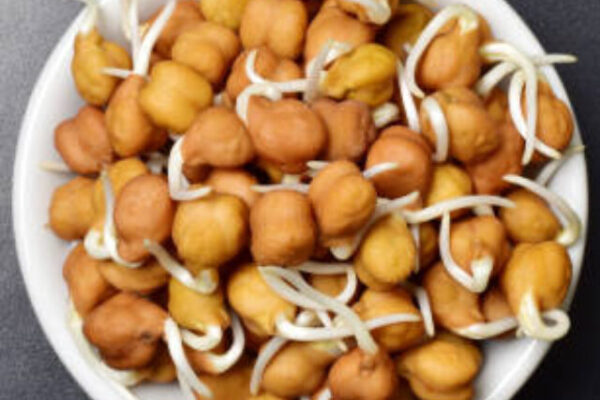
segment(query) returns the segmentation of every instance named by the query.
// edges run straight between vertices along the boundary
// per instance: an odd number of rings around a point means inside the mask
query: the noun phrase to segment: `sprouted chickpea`
[[[439,257],[438,238],[438,233],[435,227],[432,223],[419,224],[419,246],[420,264],[421,268],[425,268],[432,264]]]
[[[557,237],[561,229],[560,222],[544,199],[524,189],[519,189],[508,194],[507,197],[517,205],[513,208],[500,210],[500,215],[508,234],[513,241],[517,243],[525,242],[532,243],[542,242],[552,240]]]
[[[438,164],[434,167],[432,182],[429,190],[425,199],[425,206],[431,206],[445,200],[469,195],[473,192],[472,183],[470,177],[466,171],[458,166],[450,163]],[[462,210],[458,210],[453,213],[453,216],[457,216]]]
[[[399,0],[337,0],[337,5],[343,10],[356,16],[361,21],[381,25],[386,24],[395,13],[398,7]]]
[[[249,357],[243,357],[237,364],[227,371],[219,375],[205,374],[200,375],[200,378],[210,390],[213,396],[208,396],[196,394],[198,400],[224,399],[231,400],[247,400],[251,398],[248,388],[252,366],[251,361]]]
[[[393,51],[399,57],[404,59],[409,49],[414,45],[421,33],[433,16],[433,13],[426,7],[417,3],[411,3],[407,4],[399,4],[389,23],[385,28],[382,38],[385,45]]]
[[[199,3],[203,14],[207,20],[223,25],[236,31],[240,26],[248,0],[206,0]]]
[[[56,235],[65,240],[73,240],[83,238],[91,227],[95,219],[95,212],[93,200],[94,187],[95,185],[94,180],[83,177],[76,177],[55,190],[50,201],[49,214],[49,226]]]
[[[151,259],[138,268],[129,268],[118,264],[112,261],[102,261],[98,263],[98,269],[103,278],[111,285],[120,291],[131,292],[136,292],[145,295],[153,293],[166,285],[169,280],[169,274],[155,259]]]
[[[230,168],[214,168],[203,183],[211,188],[217,193],[233,195],[238,197],[244,201],[249,210],[261,195],[251,188],[258,183],[258,180],[251,174],[242,169]]]

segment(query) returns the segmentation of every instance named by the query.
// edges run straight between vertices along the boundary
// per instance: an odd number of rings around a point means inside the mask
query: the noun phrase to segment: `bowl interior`
[[[64,364],[78,382],[91,397],[98,400],[117,399],[118,395],[89,367],[79,353],[66,326],[67,304],[67,290],[62,278],[62,265],[70,244],[57,239],[46,226],[48,204],[54,188],[68,180],[70,176],[44,172],[37,166],[44,161],[60,159],[53,146],[53,129],[61,121],[72,116],[83,103],[76,92],[70,73],[73,40],[77,30],[78,18],[60,40],[40,76],[31,98],[23,123],[18,145],[14,171],[13,210],[15,235],[22,273],[36,314],[48,339]],[[529,339],[485,343],[485,364],[476,384],[479,400],[500,400],[512,397],[534,370],[549,349],[549,344]],[[462,0],[487,18],[496,37],[514,44],[530,55],[543,53],[541,45],[516,13],[502,0]],[[584,236],[587,227],[588,199],[587,175],[584,156],[579,155],[569,160],[553,180],[551,187],[567,199],[584,222]],[[106,37],[127,45],[119,30],[119,0],[104,0],[100,17],[100,30]],[[145,400],[179,399],[178,391],[174,385],[146,385],[135,391]],[[581,267],[585,240],[581,240],[569,249],[574,266],[574,278],[567,302],[572,298]],[[545,68],[547,79],[560,98],[568,102],[568,97],[554,68]],[[147,0],[142,3],[142,16],[146,17],[163,2],[159,0]],[[451,0],[437,0],[439,7],[455,2]],[[581,142],[580,132],[576,129],[574,141]]]

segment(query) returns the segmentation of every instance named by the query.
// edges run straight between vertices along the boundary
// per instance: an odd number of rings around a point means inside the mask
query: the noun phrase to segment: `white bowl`
[[[83,103],[75,90],[70,71],[73,41],[81,15],[67,31],[56,46],[37,82],[24,118],[17,149],[14,173],[13,204],[14,226],[18,254],[22,272],[33,307],[48,339],[65,366],[85,391],[95,400],[118,399],[118,395],[89,367],[79,353],[66,326],[67,302],[67,290],[62,278],[61,269],[69,244],[56,238],[46,226],[48,205],[53,189],[66,181],[68,177],[42,171],[38,166],[43,161],[60,159],[53,148],[53,129],[62,120],[72,117]],[[477,400],[499,400],[511,398],[530,376],[549,349],[549,343],[527,339],[489,343],[485,344],[485,364],[477,382]],[[586,166],[583,155],[570,159],[556,176],[551,186],[569,201],[584,223],[583,238],[569,250],[574,266],[573,281],[567,302],[571,300],[581,269],[588,215],[588,192]],[[486,18],[496,36],[516,45],[528,54],[542,54],[541,45],[518,15],[502,0],[462,0]],[[106,0],[102,2],[100,29],[105,36],[126,45],[118,24],[119,0]],[[136,390],[143,400],[178,399],[177,388],[173,385],[149,385]],[[554,69],[548,67],[545,71],[549,82],[559,97],[568,102],[567,93]],[[145,18],[163,2],[157,0],[142,1]],[[450,4],[454,0],[437,0],[440,6]],[[580,134],[577,129],[574,141],[581,142]]]

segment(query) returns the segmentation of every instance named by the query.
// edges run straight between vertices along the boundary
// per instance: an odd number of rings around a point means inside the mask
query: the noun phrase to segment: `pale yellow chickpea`
[[[92,258],[87,254],[83,245],[79,244],[71,250],[63,265],[63,277],[68,285],[70,298],[77,312],[81,317],[85,317],[90,312],[99,304],[116,293],[114,289],[103,277],[99,270],[99,261]]]
[[[394,53],[385,47],[378,44],[370,43],[359,46],[350,53],[337,59],[328,70],[320,85],[321,91],[328,96],[338,99],[348,98],[361,101],[370,106],[375,107],[384,103],[392,97],[394,88],[393,82],[396,77],[396,57]]]
[[[366,152],[369,146],[376,139],[376,131],[369,107],[364,103],[354,100],[347,100],[340,102],[336,102],[330,99],[320,99],[311,104],[312,109],[316,111],[322,119],[326,126],[327,130],[327,146],[323,155],[323,159],[332,161],[337,160],[349,160],[357,162],[361,160]]]
[[[209,174],[204,183],[212,188],[217,193],[233,195],[238,197],[243,200],[249,209],[253,206],[260,196],[259,193],[252,189],[252,186],[258,184],[258,180],[251,174],[242,169],[228,168],[214,168]]]
[[[297,192],[288,190],[268,192],[260,197],[251,209],[250,216],[250,226],[252,234],[251,241],[251,252],[256,262],[260,265],[277,265],[284,266],[297,265],[309,259],[315,247],[317,231],[310,203],[306,196]]]
[[[406,53],[405,45],[413,45],[416,41],[433,16],[433,12],[423,5],[416,3],[402,4],[397,6],[396,11],[388,24],[384,27],[383,38],[383,43],[395,53],[399,57],[403,59]]]
[[[405,280],[414,272],[416,249],[411,233],[402,217],[398,214],[393,214],[378,221],[369,231],[364,238],[356,256],[354,262],[355,269],[360,280],[372,290],[387,290]]]
[[[98,263],[98,270],[105,280],[120,291],[135,292],[142,294],[149,294],[154,292],[165,286],[169,280],[169,273],[154,259],[150,259],[143,266],[136,268],[130,268],[123,266],[111,261],[103,261]]]
[[[53,192],[49,209],[49,226],[56,235],[65,240],[73,240],[81,238],[85,235],[94,222],[95,218],[95,211],[93,203],[94,180],[83,177],[76,177],[65,184],[59,187]]]
[[[448,163],[438,164],[434,167],[432,182],[428,193],[425,200],[425,206],[431,206],[443,201],[472,194],[473,186],[469,174],[462,168],[456,165]],[[461,213],[453,212],[452,217],[459,215]]]
[[[397,360],[397,366],[399,374],[408,380],[411,388],[418,398],[426,400],[443,399],[472,399],[474,395],[473,381],[479,372],[482,364],[482,355],[479,349],[469,341],[447,333],[441,333],[431,341],[420,346],[409,350],[401,355]]]
[[[500,144],[500,136],[498,126],[494,120],[487,111],[483,102],[473,90],[463,87],[453,87],[437,92],[433,95],[443,110],[448,127],[449,143],[449,155],[454,158],[464,163],[476,162],[483,159],[497,149]],[[421,108],[420,116],[423,133],[435,147],[436,137],[425,109]]]
[[[64,121],[57,126],[54,133],[54,141],[55,147],[65,162],[71,170],[79,174],[87,174],[96,173],[100,171],[103,165],[112,163],[113,157],[113,152],[105,122],[105,117],[103,111],[91,106],[84,106],[78,112],[75,117]]]
[[[363,292],[358,302],[353,306],[354,310],[364,322],[371,319],[399,313],[408,314],[413,314],[420,317],[420,312],[413,303],[410,294],[404,290],[399,288],[395,288],[385,292],[368,289]],[[374,339],[385,349],[391,353],[402,351],[420,342],[424,337],[424,327],[423,322],[416,322],[402,323],[390,325],[370,331]]]
[[[299,0],[249,0],[244,11],[240,25],[240,38],[244,48],[249,49],[263,45],[267,45],[277,56],[293,59],[297,58],[301,53],[308,21],[308,15],[305,4]]]
[[[221,24],[231,29],[236,30],[239,28],[245,8],[249,0],[204,0],[200,2],[200,6],[203,13],[207,20]]]

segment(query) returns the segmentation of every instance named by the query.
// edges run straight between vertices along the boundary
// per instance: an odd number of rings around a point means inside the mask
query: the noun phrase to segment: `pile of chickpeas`
[[[579,239],[580,221],[566,201],[545,186],[568,155],[579,151],[571,145],[574,123],[569,107],[555,96],[538,66],[568,60],[568,56],[530,56],[495,38],[484,19],[466,6],[453,5],[434,12],[422,4],[387,0],[170,0],[147,21],[137,21],[137,0],[123,0],[122,26],[131,50],[106,40],[96,27],[99,5],[88,0],[82,25],[76,37],[71,69],[76,88],[87,105],[55,128],[55,147],[73,178],[55,190],[50,201],[49,226],[58,237],[74,244],[62,268],[71,301],[73,334],[98,372],[118,387],[124,398],[136,398],[126,387],[148,382],[179,382],[185,399],[250,400],[306,399],[319,400],[466,400],[475,398],[474,382],[484,362],[479,341],[523,336],[552,341],[567,334],[570,319],[561,308],[571,282],[572,267],[567,248]]]

